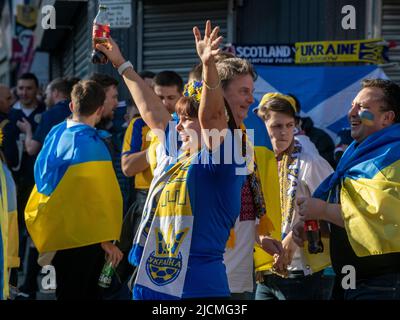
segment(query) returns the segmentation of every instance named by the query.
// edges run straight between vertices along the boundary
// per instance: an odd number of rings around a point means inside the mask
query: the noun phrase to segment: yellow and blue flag
[[[0,164],[0,180],[1,184],[0,201],[1,199],[0,208],[0,301],[6,298],[8,294],[8,271],[7,273],[8,266],[7,262],[8,232],[8,225],[7,194],[7,188],[5,175],[2,164]]]
[[[4,283],[7,283],[7,275],[6,277],[7,266],[5,265],[4,252],[4,246],[2,228],[0,228],[0,237],[2,241],[0,243],[0,300],[3,300],[7,293],[5,288]],[[2,211],[0,214],[3,215]],[[0,222],[2,225],[3,223],[4,222]]]
[[[369,136],[359,144],[353,142],[344,153],[335,172],[324,181],[315,192],[313,196],[334,203],[340,203],[346,231],[350,243],[356,255],[360,257],[400,252],[400,216],[398,210],[400,206],[400,124],[394,124]],[[334,192],[340,188],[340,192]]]
[[[18,268],[20,265],[20,260],[18,251],[19,249],[19,241],[18,222],[17,207],[16,186],[14,181],[10,170],[5,163],[2,163],[6,181],[7,193],[7,200],[8,222],[8,243],[7,248],[8,264],[8,268]]]
[[[252,112],[250,112],[244,122],[247,130],[254,130],[254,141],[255,161],[257,166],[262,189],[266,206],[266,215],[261,217],[259,225],[259,233],[264,235],[269,233],[274,239],[281,240],[281,216],[280,195],[278,171],[277,163],[267,131],[264,122]],[[255,245],[255,250],[254,257],[255,267],[257,271],[262,271],[271,269],[274,261],[273,257],[265,252],[260,246]]]
[[[25,219],[28,231],[36,247],[40,253],[84,246],[111,240],[119,240],[122,222],[122,196],[107,147],[102,140],[102,132],[87,125],[70,121],[66,121],[54,127],[46,138],[43,148],[39,154],[34,167],[35,185],[25,210]]]
[[[18,237],[18,226],[16,206],[16,187],[10,171],[4,162],[0,162],[0,167],[0,246],[0,300],[7,298],[9,293],[8,286],[8,269],[12,268],[19,267],[18,246],[19,242]]]

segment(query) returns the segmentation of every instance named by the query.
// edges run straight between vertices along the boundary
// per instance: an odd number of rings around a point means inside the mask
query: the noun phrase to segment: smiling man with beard
[[[119,165],[120,159],[120,154],[121,150],[118,149],[118,144],[115,140],[115,132],[113,127],[113,123],[114,113],[118,105],[118,92],[117,87],[119,82],[115,79],[107,74],[97,73],[93,73],[88,79],[94,81],[98,84],[104,89],[105,94],[105,98],[103,106],[104,110],[102,114],[100,122],[95,127],[108,133],[102,137],[106,144],[109,151],[111,155],[114,169],[118,175],[122,175],[121,169]]]

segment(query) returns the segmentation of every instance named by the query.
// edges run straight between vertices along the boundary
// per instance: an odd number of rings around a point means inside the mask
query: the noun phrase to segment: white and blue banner
[[[337,132],[344,127],[349,127],[347,115],[353,100],[361,88],[361,80],[368,78],[387,78],[384,72],[376,66],[320,66],[310,67],[288,66],[261,66],[255,66],[258,76],[257,80],[255,83],[255,97],[257,105],[265,93],[272,92],[278,92],[286,94],[290,93],[295,95],[301,103],[301,117],[311,117],[315,126],[324,130],[334,138]]]

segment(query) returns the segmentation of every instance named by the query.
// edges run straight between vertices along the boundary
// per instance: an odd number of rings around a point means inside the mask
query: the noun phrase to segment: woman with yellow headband
[[[295,244],[292,237],[292,228],[299,218],[296,201],[297,197],[309,197],[323,180],[333,171],[327,161],[315,153],[311,153],[308,148],[304,148],[294,134],[297,113],[295,100],[290,96],[277,93],[267,93],[262,99],[258,108],[257,113],[264,121],[270,137],[274,152],[278,162],[282,219],[281,231],[282,235],[283,254],[275,257],[275,263],[274,267],[279,275],[286,274],[285,278],[265,271],[258,279],[260,280],[257,286],[256,300],[322,299],[321,280],[322,270],[311,270],[310,264],[304,251]]]

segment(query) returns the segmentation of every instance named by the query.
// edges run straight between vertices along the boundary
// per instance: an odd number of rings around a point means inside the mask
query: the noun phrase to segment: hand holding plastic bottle
[[[97,49],[106,55],[107,57],[111,62],[115,68],[117,68],[123,63],[127,60],[123,57],[119,48],[115,41],[110,37],[109,40],[108,38],[109,43],[108,45],[102,44],[96,44],[96,49]]]

